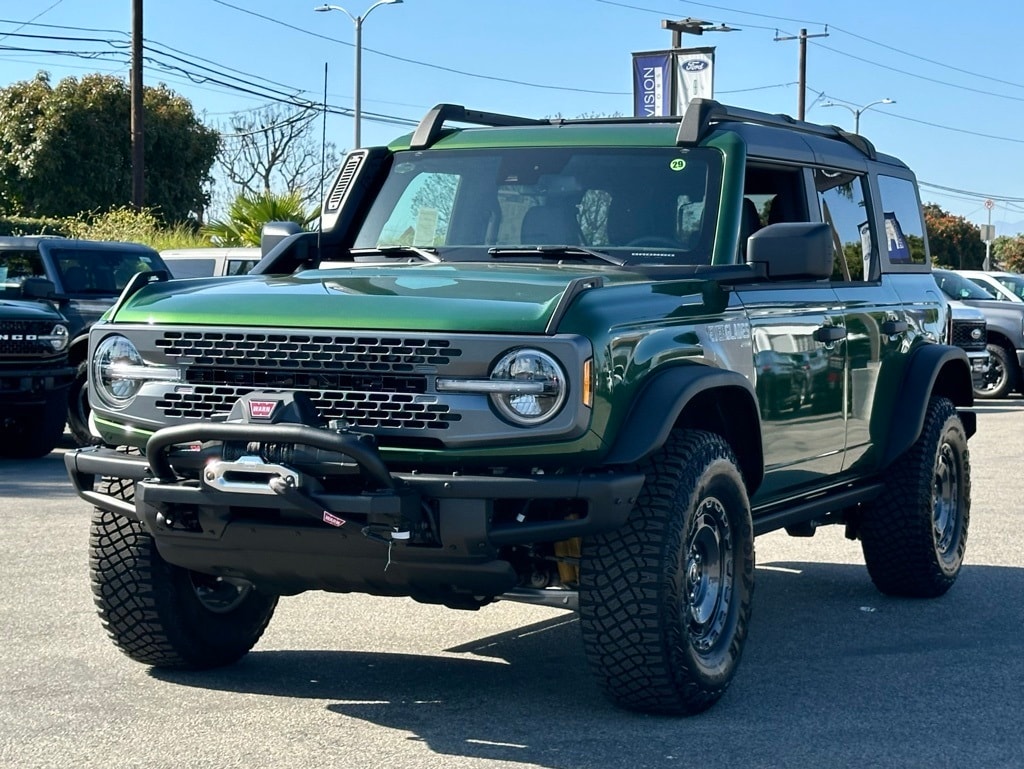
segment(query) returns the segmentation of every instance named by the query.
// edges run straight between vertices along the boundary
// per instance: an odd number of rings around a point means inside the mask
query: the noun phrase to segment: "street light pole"
[[[884,104],[893,104],[897,102],[889,97],[875,101],[861,107],[857,108],[852,107],[846,104],[834,102],[827,102],[822,105],[824,107],[842,107],[848,110],[854,115],[855,123],[855,129],[854,133],[859,135],[859,122],[861,114],[874,106]]]
[[[353,22],[355,34],[354,93],[354,105],[353,109],[354,127],[354,143],[353,148],[361,147],[361,88],[362,24],[366,17],[379,5],[400,4],[404,0],[379,0],[372,5],[360,16],[355,16],[343,7],[336,5],[326,5],[318,6],[314,10],[318,12],[341,11]]]

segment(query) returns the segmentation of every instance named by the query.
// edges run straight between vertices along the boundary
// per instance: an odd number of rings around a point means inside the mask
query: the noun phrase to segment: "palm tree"
[[[231,204],[226,218],[212,220],[202,228],[202,232],[209,237],[216,245],[224,247],[235,246],[259,246],[263,226],[270,221],[293,221],[305,227],[319,216],[319,210],[305,211],[301,196],[297,191],[281,194],[266,192],[258,195],[239,194]]]

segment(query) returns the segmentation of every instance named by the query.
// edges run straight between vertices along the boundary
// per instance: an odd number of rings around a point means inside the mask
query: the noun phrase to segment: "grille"
[[[446,339],[285,334],[167,332],[155,345],[167,355],[189,365],[250,368],[254,366],[302,371],[327,371],[393,373],[411,372],[422,366],[443,366],[462,354],[460,349],[452,347]]]
[[[399,429],[412,430],[447,429],[450,423],[459,419],[459,415],[450,413],[448,405],[436,403],[436,398],[403,393],[316,391],[306,390],[321,416],[327,419],[344,419],[352,427],[366,429]],[[223,386],[197,386],[190,392],[169,392],[155,404],[167,418],[181,418],[208,419],[215,414],[228,412],[237,399],[255,388]]]
[[[192,332],[167,332],[155,343],[165,354],[185,368],[188,386],[179,386],[156,401],[156,406],[169,419],[206,419],[229,411],[238,398],[256,389],[286,389],[307,392],[323,418],[346,420],[352,427],[364,429],[443,430],[461,417],[428,391],[427,372],[445,365],[463,353],[447,340],[382,336]]]
[[[963,321],[953,320],[952,325],[952,343],[968,351],[985,350],[987,345],[986,336],[986,324],[984,320],[972,321]],[[981,333],[979,341],[972,339],[971,334],[974,329],[980,329]]]
[[[55,324],[52,320],[0,320],[0,356],[51,357],[56,354],[50,344],[38,341],[34,337],[41,335],[48,335],[52,330]]]

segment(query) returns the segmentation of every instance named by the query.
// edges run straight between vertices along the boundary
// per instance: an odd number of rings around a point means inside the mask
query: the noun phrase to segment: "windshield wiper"
[[[388,258],[397,258],[417,256],[424,261],[438,263],[442,261],[433,248],[410,246],[392,245],[390,246],[379,246],[375,248],[368,248],[350,249],[349,253],[354,257],[372,255],[378,255]]]
[[[543,258],[550,259],[559,259],[567,256],[572,257],[587,256],[617,266],[623,266],[627,264],[626,260],[611,255],[606,253],[579,246],[565,245],[541,245],[539,246],[507,246],[493,247],[488,250],[488,254],[493,257],[512,257],[520,255],[538,255]]]

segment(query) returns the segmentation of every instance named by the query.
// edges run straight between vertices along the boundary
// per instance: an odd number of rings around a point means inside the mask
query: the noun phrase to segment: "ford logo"
[[[983,334],[982,330],[978,328],[973,328],[970,334],[972,340],[976,341],[980,341]]]
[[[697,72],[705,70],[710,64],[705,60],[701,60],[689,60],[682,62],[681,67],[684,72]]]

